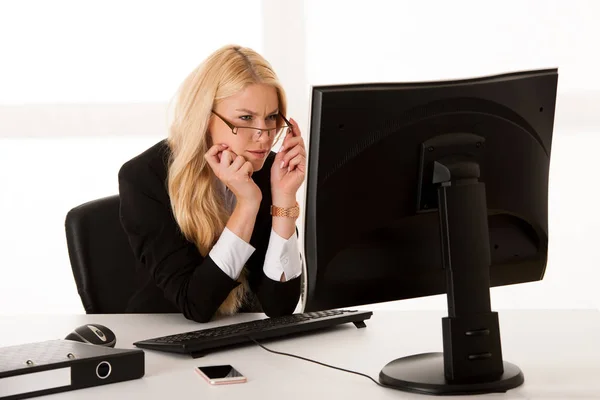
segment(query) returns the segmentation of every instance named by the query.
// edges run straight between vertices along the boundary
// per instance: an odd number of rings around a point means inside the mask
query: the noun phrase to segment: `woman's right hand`
[[[247,161],[244,157],[240,156],[229,150],[227,145],[223,144],[215,144],[206,153],[204,157],[219,180],[223,182],[234,194],[237,202],[258,207],[262,199],[262,194],[260,189],[252,179],[253,168],[251,163]]]

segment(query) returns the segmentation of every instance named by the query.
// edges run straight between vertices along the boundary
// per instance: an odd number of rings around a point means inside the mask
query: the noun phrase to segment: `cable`
[[[264,346],[253,338],[248,336],[249,339],[265,350],[272,353],[291,357],[318,364],[323,366],[342,371],[354,374],[368,378],[376,384],[382,387],[389,387],[389,386],[382,384],[374,379],[368,375],[358,372],[337,367],[330,365],[317,361],[303,357],[288,353],[272,350]]]

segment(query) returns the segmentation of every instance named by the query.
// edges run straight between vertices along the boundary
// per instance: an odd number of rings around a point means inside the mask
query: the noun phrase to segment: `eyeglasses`
[[[267,132],[267,136],[269,137],[273,134],[278,138],[287,128],[291,128],[291,123],[284,117],[282,113],[278,113],[278,115],[283,121],[283,122],[278,119],[274,122],[276,126],[269,128],[261,128],[245,126],[236,126],[232,124],[223,117],[214,111],[210,111],[214,114],[220,119],[231,129],[233,134],[238,135],[244,137],[248,139],[257,140],[261,137],[263,132]]]

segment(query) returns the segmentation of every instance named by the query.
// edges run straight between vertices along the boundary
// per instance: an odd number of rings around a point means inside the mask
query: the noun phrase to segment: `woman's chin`
[[[253,161],[251,162],[254,172],[258,172],[259,171],[263,168],[264,164],[264,161]]]

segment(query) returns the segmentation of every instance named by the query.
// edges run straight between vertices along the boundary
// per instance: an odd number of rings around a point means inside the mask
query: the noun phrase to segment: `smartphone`
[[[201,366],[196,368],[196,372],[205,379],[209,383],[213,385],[217,385],[239,383],[243,383],[247,381],[246,377],[230,365],[216,365],[214,366]]]

